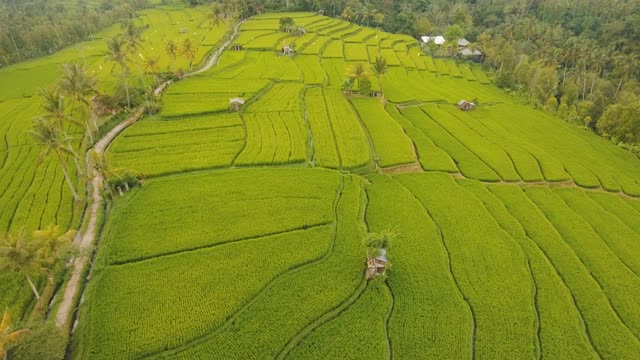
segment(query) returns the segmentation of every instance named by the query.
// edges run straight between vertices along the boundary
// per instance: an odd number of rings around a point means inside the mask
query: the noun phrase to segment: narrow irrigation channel
[[[139,120],[144,112],[144,108],[138,108],[131,116],[116,126],[95,143],[93,147],[88,149],[85,157],[87,169],[87,177],[92,180],[87,182],[87,190],[89,206],[85,211],[82,222],[85,232],[79,233],[74,241],[74,245],[81,254],[70,261],[72,269],[70,277],[64,289],[61,301],[56,314],[56,325],[61,328],[67,328],[73,332],[78,321],[76,307],[81,298],[87,283],[82,281],[83,274],[90,273],[88,266],[92,266],[90,250],[95,246],[98,235],[98,222],[105,208],[101,189],[103,181],[101,174],[94,169],[89,157],[90,151],[95,151],[102,156],[110,143],[125,129]],[[244,21],[240,21],[234,27],[230,36],[210,57],[203,67],[190,73],[184,75],[183,78],[189,77],[207,71],[217,64],[220,57],[225,50],[237,37],[240,27]],[[154,95],[159,96],[171,85],[172,81],[166,81],[155,88]]]

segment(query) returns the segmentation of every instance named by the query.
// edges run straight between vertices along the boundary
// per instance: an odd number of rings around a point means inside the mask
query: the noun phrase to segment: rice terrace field
[[[143,175],[142,184],[101,203],[90,267],[81,280],[69,317],[59,326],[71,333],[66,357],[74,359],[640,359],[640,158],[601,137],[527,105],[492,84],[492,75],[477,64],[427,56],[414,38],[308,12],[262,13],[233,26],[223,23],[211,29],[204,15],[196,9],[167,6],[142,11],[141,21],[149,25],[147,48],[160,48],[169,36],[191,36],[199,45],[193,67],[205,70],[169,84],[161,95],[162,109],[123,128],[106,148],[105,161],[111,169],[129,169]],[[41,112],[37,90],[55,81],[60,64],[79,58],[79,47],[106,89],[117,81],[104,72],[104,43],[96,38],[50,56],[0,68],[0,232],[41,229],[50,224],[86,233],[93,193],[84,191],[94,179],[78,173],[71,157],[65,158],[82,199],[75,201],[53,157],[35,166],[39,150],[28,133],[32,118]],[[0,271],[0,308],[8,307],[24,322],[38,305],[22,275]],[[380,86],[384,96],[361,96],[344,87],[345,72],[356,64],[374,64],[378,55],[384,56],[389,68],[382,78],[370,77],[374,91]],[[368,239],[382,237],[388,262],[384,276],[367,277]],[[47,316],[53,319],[61,309],[71,269],[63,270]],[[160,69],[188,69],[189,62],[158,51]],[[280,18],[289,17],[307,30],[302,35],[279,31]],[[460,99],[480,99],[478,108],[463,113],[456,105]],[[226,38],[229,42],[214,67],[203,66]],[[238,112],[228,110],[232,97],[245,100]],[[142,81],[153,82],[151,75],[132,66]],[[48,289],[47,276],[39,275],[35,287]],[[71,128],[70,133],[81,143],[82,128]],[[282,55],[283,46],[295,48],[293,56]],[[116,31],[115,27],[99,35],[106,37]],[[82,150],[94,146],[85,139]]]

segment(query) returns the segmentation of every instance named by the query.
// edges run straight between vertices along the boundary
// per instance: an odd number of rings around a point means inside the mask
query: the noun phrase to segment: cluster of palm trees
[[[74,147],[74,138],[66,132],[74,125],[82,127],[88,139],[93,143],[93,134],[97,129],[97,118],[93,98],[97,93],[97,81],[95,77],[89,75],[85,67],[78,64],[73,63],[63,65],[63,74],[59,81],[54,89],[40,91],[43,102],[42,106],[44,114],[33,119],[33,124],[29,133],[42,149],[37,160],[39,164],[52,155],[57,161],[62,171],[66,181],[76,201],[81,200],[71,179],[67,162],[68,156],[73,159],[78,174],[82,174],[78,153]],[[76,142],[79,148],[82,143]]]
[[[346,75],[347,77],[343,83],[342,88],[343,92],[348,93],[352,92],[354,85],[359,93],[363,95],[371,95],[371,82],[369,79],[373,74],[377,79],[378,89],[376,95],[378,96],[382,96],[382,88],[381,81],[388,69],[387,62],[384,56],[378,55],[372,65],[362,63],[358,62],[347,68]]]
[[[143,26],[138,26],[135,21],[130,20],[122,26],[122,32],[116,35],[111,38],[107,39],[107,54],[104,61],[113,64],[111,71],[113,72],[117,67],[120,71],[121,81],[126,94],[127,107],[131,108],[131,98],[129,88],[129,79],[131,75],[131,55],[135,55],[141,49],[143,40],[142,34],[146,28]],[[151,57],[145,60],[144,67],[153,71],[157,69],[158,59]],[[141,74],[143,83],[144,81],[144,74]]]
[[[355,7],[350,6],[346,6],[340,15],[344,20],[357,23],[364,26],[370,26],[372,22],[379,28],[383,24],[385,19],[385,15],[377,10],[372,3],[368,2],[363,3],[365,4],[358,4],[357,2]]]
[[[41,275],[46,275],[48,282],[48,287],[52,290],[55,283],[55,264],[71,256],[72,242],[77,233],[74,229],[63,233],[62,228],[56,225],[51,225],[43,230],[37,230],[30,234],[23,231],[12,232],[0,239],[0,270],[7,269],[24,276],[36,299],[36,307],[38,311],[42,310],[45,301],[33,280]]]
[[[190,38],[186,38],[180,43],[173,40],[168,40],[165,45],[165,52],[174,63],[178,55],[184,56],[189,62],[189,69],[191,69],[193,65],[193,62],[198,51],[198,48],[193,42]]]

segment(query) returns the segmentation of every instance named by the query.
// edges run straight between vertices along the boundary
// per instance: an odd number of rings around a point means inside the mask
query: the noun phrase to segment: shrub
[[[35,359],[44,360],[61,360],[64,358],[67,345],[67,340],[62,330],[55,326],[54,322],[43,322],[30,325],[31,334],[25,338],[22,342],[11,350],[9,358],[13,360],[31,360]]]

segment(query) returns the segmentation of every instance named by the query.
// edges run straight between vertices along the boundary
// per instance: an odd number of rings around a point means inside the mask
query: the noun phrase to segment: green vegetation
[[[66,350],[72,359],[148,358],[153,359],[353,358],[634,359],[640,351],[640,199],[640,160],[632,153],[564,118],[583,119],[627,144],[633,136],[627,117],[634,116],[634,81],[604,64],[601,71],[566,59],[554,64],[531,54],[538,37],[513,48],[521,34],[496,33],[477,24],[519,6],[501,6],[493,13],[477,12],[490,4],[425,5],[411,1],[379,3],[274,2],[254,3],[242,0],[189,6],[172,2],[148,9],[86,41],[52,55],[0,69],[0,109],[0,234],[7,239],[0,248],[0,262],[12,270],[0,270],[0,309],[8,308],[14,318],[11,329],[30,328],[33,334],[7,347],[10,358],[61,358]],[[451,58],[458,50],[457,42],[423,46],[410,35],[387,33],[383,28],[411,34],[442,31],[449,39],[467,36],[473,49],[489,50],[484,65]],[[66,269],[69,245],[77,227],[81,244],[95,231],[100,236]],[[621,101],[597,116],[606,104],[597,98],[612,80],[620,80]],[[230,46],[211,67],[190,75],[223,40]],[[583,82],[571,108],[554,94],[567,95],[578,78]],[[121,132],[107,145],[103,136],[113,128]],[[490,83],[509,88],[513,79],[520,90],[506,92]],[[555,86],[566,66],[568,74],[561,89]],[[86,261],[90,268],[76,273],[76,262]],[[477,105],[471,109],[460,109],[463,98]],[[441,17],[425,17],[445,8],[452,10]],[[170,78],[169,84],[155,95],[154,87]],[[541,6],[534,2],[528,8],[537,17]],[[65,293],[75,289],[76,298],[69,304]],[[4,346],[7,327],[2,326],[0,343]],[[329,17],[308,10],[320,6]],[[54,326],[67,307],[70,315]],[[260,12],[238,25],[235,20]],[[5,31],[0,24],[0,50]],[[146,109],[141,119],[129,117]],[[631,52],[625,43],[617,50]]]
[[[366,127],[372,140],[375,152],[378,157],[378,162],[382,167],[386,167],[414,162],[416,160],[412,152],[411,143],[408,137],[403,133],[402,129],[394,119],[386,113],[380,102],[373,99],[352,99],[353,104]]]

